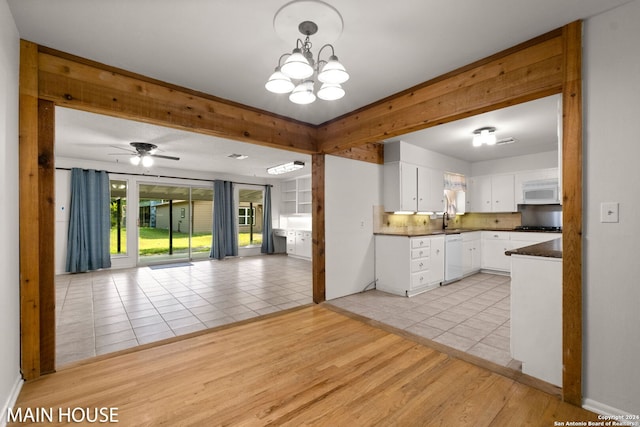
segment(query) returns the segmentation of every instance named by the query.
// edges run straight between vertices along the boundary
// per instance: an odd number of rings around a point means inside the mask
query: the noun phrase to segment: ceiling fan
[[[150,167],[153,163],[153,157],[174,160],[180,160],[179,157],[155,154],[158,149],[157,145],[151,143],[139,142],[131,142],[130,145],[136,150],[134,151],[116,146],[112,147],[127,151],[132,154],[129,161],[134,165],[138,166],[141,162],[143,167]],[[119,153],[112,155],[123,155]]]

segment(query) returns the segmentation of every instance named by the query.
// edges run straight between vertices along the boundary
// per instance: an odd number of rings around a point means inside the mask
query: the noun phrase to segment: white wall
[[[640,116],[640,56],[637,51],[640,38],[640,0],[635,1],[587,20],[584,27],[584,88],[585,92],[584,181],[586,192],[584,203],[584,235],[585,251],[583,260],[584,276],[584,394],[587,405],[598,407],[604,405],[636,415],[640,414],[640,264],[637,259],[640,246],[640,191],[637,186],[640,181],[640,143],[638,123]],[[619,202],[620,222],[613,224],[600,222],[600,202]]]
[[[4,425],[8,406],[12,405],[21,385],[20,368],[19,265],[19,239],[18,228],[19,220],[18,203],[18,95],[19,73],[19,36],[6,0],[0,0],[0,219],[0,234],[2,241],[0,248],[0,408],[0,425]]]
[[[471,176],[478,176],[503,173],[510,173],[531,170],[553,168],[558,168],[558,151],[551,151],[528,155],[478,162],[471,163]]]
[[[359,292],[368,284],[372,282],[375,276],[374,263],[373,206],[381,204],[382,180],[382,166],[374,164],[327,155],[325,163],[325,207],[326,299],[329,300]]]
[[[466,176],[471,176],[471,164],[468,162],[410,144],[404,141],[395,141],[390,143],[386,143],[384,147],[384,162],[404,161],[415,164],[454,173],[462,174]]]

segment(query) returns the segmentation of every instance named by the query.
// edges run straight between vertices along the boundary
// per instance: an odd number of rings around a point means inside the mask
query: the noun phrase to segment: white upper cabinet
[[[444,171],[436,169],[427,169],[430,178],[428,202],[420,211],[427,212],[444,212],[446,208],[444,192],[445,185],[444,184]]]
[[[396,211],[419,212],[442,212],[444,208],[444,178],[443,171],[433,169],[404,162],[392,162],[384,164],[383,200],[385,211],[389,212]]]
[[[514,174],[506,174],[504,175],[492,175],[491,180],[492,184],[491,188],[492,194],[492,212],[515,212],[517,209],[515,202]]]
[[[401,162],[384,163],[383,200],[385,211],[416,211],[417,207],[418,193],[418,185],[417,166]]]
[[[514,174],[501,174],[499,175],[489,175],[469,178],[468,182],[467,203],[467,212],[514,212],[517,210],[515,202]]]

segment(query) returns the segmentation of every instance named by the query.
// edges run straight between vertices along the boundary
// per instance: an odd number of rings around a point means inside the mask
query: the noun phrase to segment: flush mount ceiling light
[[[268,168],[267,171],[269,174],[276,175],[291,172],[300,169],[304,167],[305,163],[301,161],[295,161],[291,162]]]
[[[495,145],[497,141],[495,133],[496,129],[495,127],[483,127],[473,131],[473,147],[479,147],[482,145]]]
[[[298,32],[305,36],[304,41],[298,38],[295,47],[291,53],[281,54],[277,66],[265,85],[266,89],[273,93],[280,94],[290,93],[289,100],[297,104],[309,104],[315,101],[317,97],[324,100],[337,100],[344,96],[345,92],[341,85],[349,79],[349,75],[335,54],[333,45],[329,43],[324,44],[319,50],[315,60],[311,51],[313,47],[309,37],[318,33],[318,24],[314,21],[306,19],[298,21]],[[327,24],[328,30],[324,35],[334,36],[342,31],[342,19],[338,12],[329,5],[320,1],[299,0],[287,4],[277,12],[274,21],[274,27],[282,36],[287,35],[286,27],[290,25],[292,20],[302,16],[316,16],[322,25]],[[330,49],[331,53],[326,60],[321,58],[321,54],[326,49]],[[321,84],[319,90],[315,93],[315,84],[316,78]]]

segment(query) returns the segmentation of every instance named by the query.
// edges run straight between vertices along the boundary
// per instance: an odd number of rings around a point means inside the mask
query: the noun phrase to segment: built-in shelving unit
[[[311,180],[311,175],[306,175],[282,182],[281,191],[281,205],[282,213],[286,215],[295,214],[311,214],[312,199]]]

